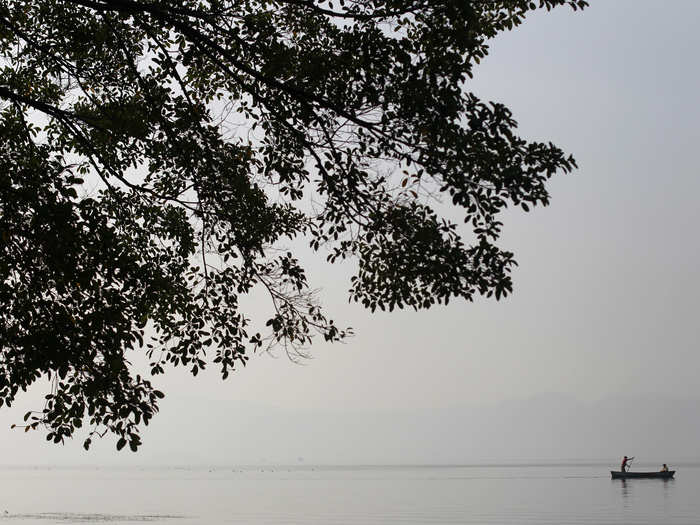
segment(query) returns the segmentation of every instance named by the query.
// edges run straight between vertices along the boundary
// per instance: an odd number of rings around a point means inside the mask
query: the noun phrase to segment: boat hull
[[[671,471],[663,472],[658,471],[654,472],[631,472],[611,471],[612,479],[632,479],[645,478],[668,479],[672,479],[675,473],[675,470]]]

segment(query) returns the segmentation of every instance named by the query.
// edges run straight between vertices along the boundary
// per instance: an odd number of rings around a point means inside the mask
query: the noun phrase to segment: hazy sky
[[[283,357],[258,356],[222,384],[213,370],[194,379],[180,372],[170,373],[160,382],[168,397],[137,461],[247,461],[251,463],[302,456],[321,461],[445,461],[504,456],[498,447],[488,450],[489,431],[470,432],[468,417],[478,417],[483,426],[498,420],[499,435],[528,430],[526,420],[503,428],[504,412],[522,403],[548,410],[541,400],[562,393],[561,419],[549,423],[567,426],[566,406],[611,406],[621,398],[700,400],[697,305],[700,289],[697,267],[700,252],[696,227],[699,221],[700,75],[697,68],[699,1],[594,0],[583,14],[564,9],[532,15],[522,26],[493,40],[490,57],[477,69],[472,88],[480,97],[505,103],[512,111],[525,138],[551,141],[575,156],[581,168],[572,175],[560,175],[551,182],[552,205],[527,214],[517,210],[506,214],[502,245],[516,253],[515,293],[505,301],[478,300],[425,311],[372,314],[346,301],[352,267],[328,267],[314,261],[308,269],[313,285],[323,287],[323,303],[338,323],[353,326],[357,335],[344,345],[315,345],[312,359],[298,367]],[[2,429],[17,421],[27,406],[36,408],[37,392],[15,411],[0,411],[0,446],[12,453],[5,462],[94,461],[116,458],[107,442],[86,459],[78,453],[79,443],[57,450],[43,443],[43,436],[26,437]],[[410,445],[372,449],[371,444],[398,441],[408,420],[427,425],[429,416],[459,426],[448,445],[439,434],[405,436]],[[577,458],[609,453],[603,441],[587,451],[583,437],[570,449]],[[356,422],[355,445],[339,441],[344,421]],[[330,442],[313,425],[321,419],[336,439]],[[532,446],[520,452],[529,458],[548,455]],[[676,413],[678,421],[698,416],[688,413],[688,403]],[[402,419],[404,426],[391,426],[391,413]],[[664,445],[645,442],[650,455]],[[275,414],[286,423],[275,429]],[[566,456],[567,446],[559,446],[557,454]],[[256,412],[267,422],[256,424]],[[672,403],[656,409],[666,413]]]

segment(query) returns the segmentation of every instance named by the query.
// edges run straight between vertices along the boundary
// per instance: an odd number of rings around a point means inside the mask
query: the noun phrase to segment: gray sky
[[[313,262],[308,269],[313,285],[323,287],[323,304],[340,324],[353,326],[357,335],[344,345],[315,345],[312,359],[300,366],[265,355],[254,357],[247,368],[222,383],[213,370],[194,378],[171,370],[160,383],[168,396],[151,432],[144,432],[145,449],[134,457],[113,454],[111,439],[88,456],[79,452],[80,441],[60,449],[44,444],[42,437],[1,430],[18,421],[26,408],[36,408],[39,391],[20,401],[18,409],[0,412],[0,446],[11,453],[3,463],[91,462],[254,463],[274,461],[365,462],[438,462],[551,457],[614,457],[625,452],[619,439],[596,439],[583,430],[587,425],[614,426],[619,411],[627,411],[630,427],[639,431],[663,416],[666,425],[685,425],[697,412],[700,396],[697,311],[700,283],[697,274],[700,182],[697,159],[700,142],[700,74],[697,67],[699,2],[691,1],[594,0],[583,14],[564,9],[532,16],[522,26],[493,40],[491,54],[477,71],[472,89],[485,99],[503,102],[512,110],[525,138],[552,141],[575,156],[581,168],[572,175],[560,175],[551,182],[552,205],[527,214],[516,210],[505,215],[502,245],[516,252],[515,293],[505,301],[478,300],[425,311],[372,314],[346,301],[352,267],[329,267]],[[675,443],[674,458],[691,456],[700,433],[700,426],[686,427],[687,441]],[[667,454],[660,432],[635,445],[650,456]],[[543,441],[536,429],[544,424],[582,430]]]

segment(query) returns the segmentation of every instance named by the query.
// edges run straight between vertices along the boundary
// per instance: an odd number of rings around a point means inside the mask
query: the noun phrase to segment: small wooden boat
[[[674,478],[675,470],[669,471],[641,472],[631,472],[611,471],[612,479],[625,479],[646,478],[669,479]]]

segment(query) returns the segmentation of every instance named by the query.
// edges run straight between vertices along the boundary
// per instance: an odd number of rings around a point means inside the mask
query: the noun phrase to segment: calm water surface
[[[677,466],[676,480],[648,480],[614,481],[609,478],[609,466],[594,465],[458,466],[432,467],[262,467],[87,469],[49,468],[5,468],[0,471],[0,524],[101,523],[141,523],[188,525],[196,523],[271,524],[456,524],[700,524],[700,469],[697,465]]]

